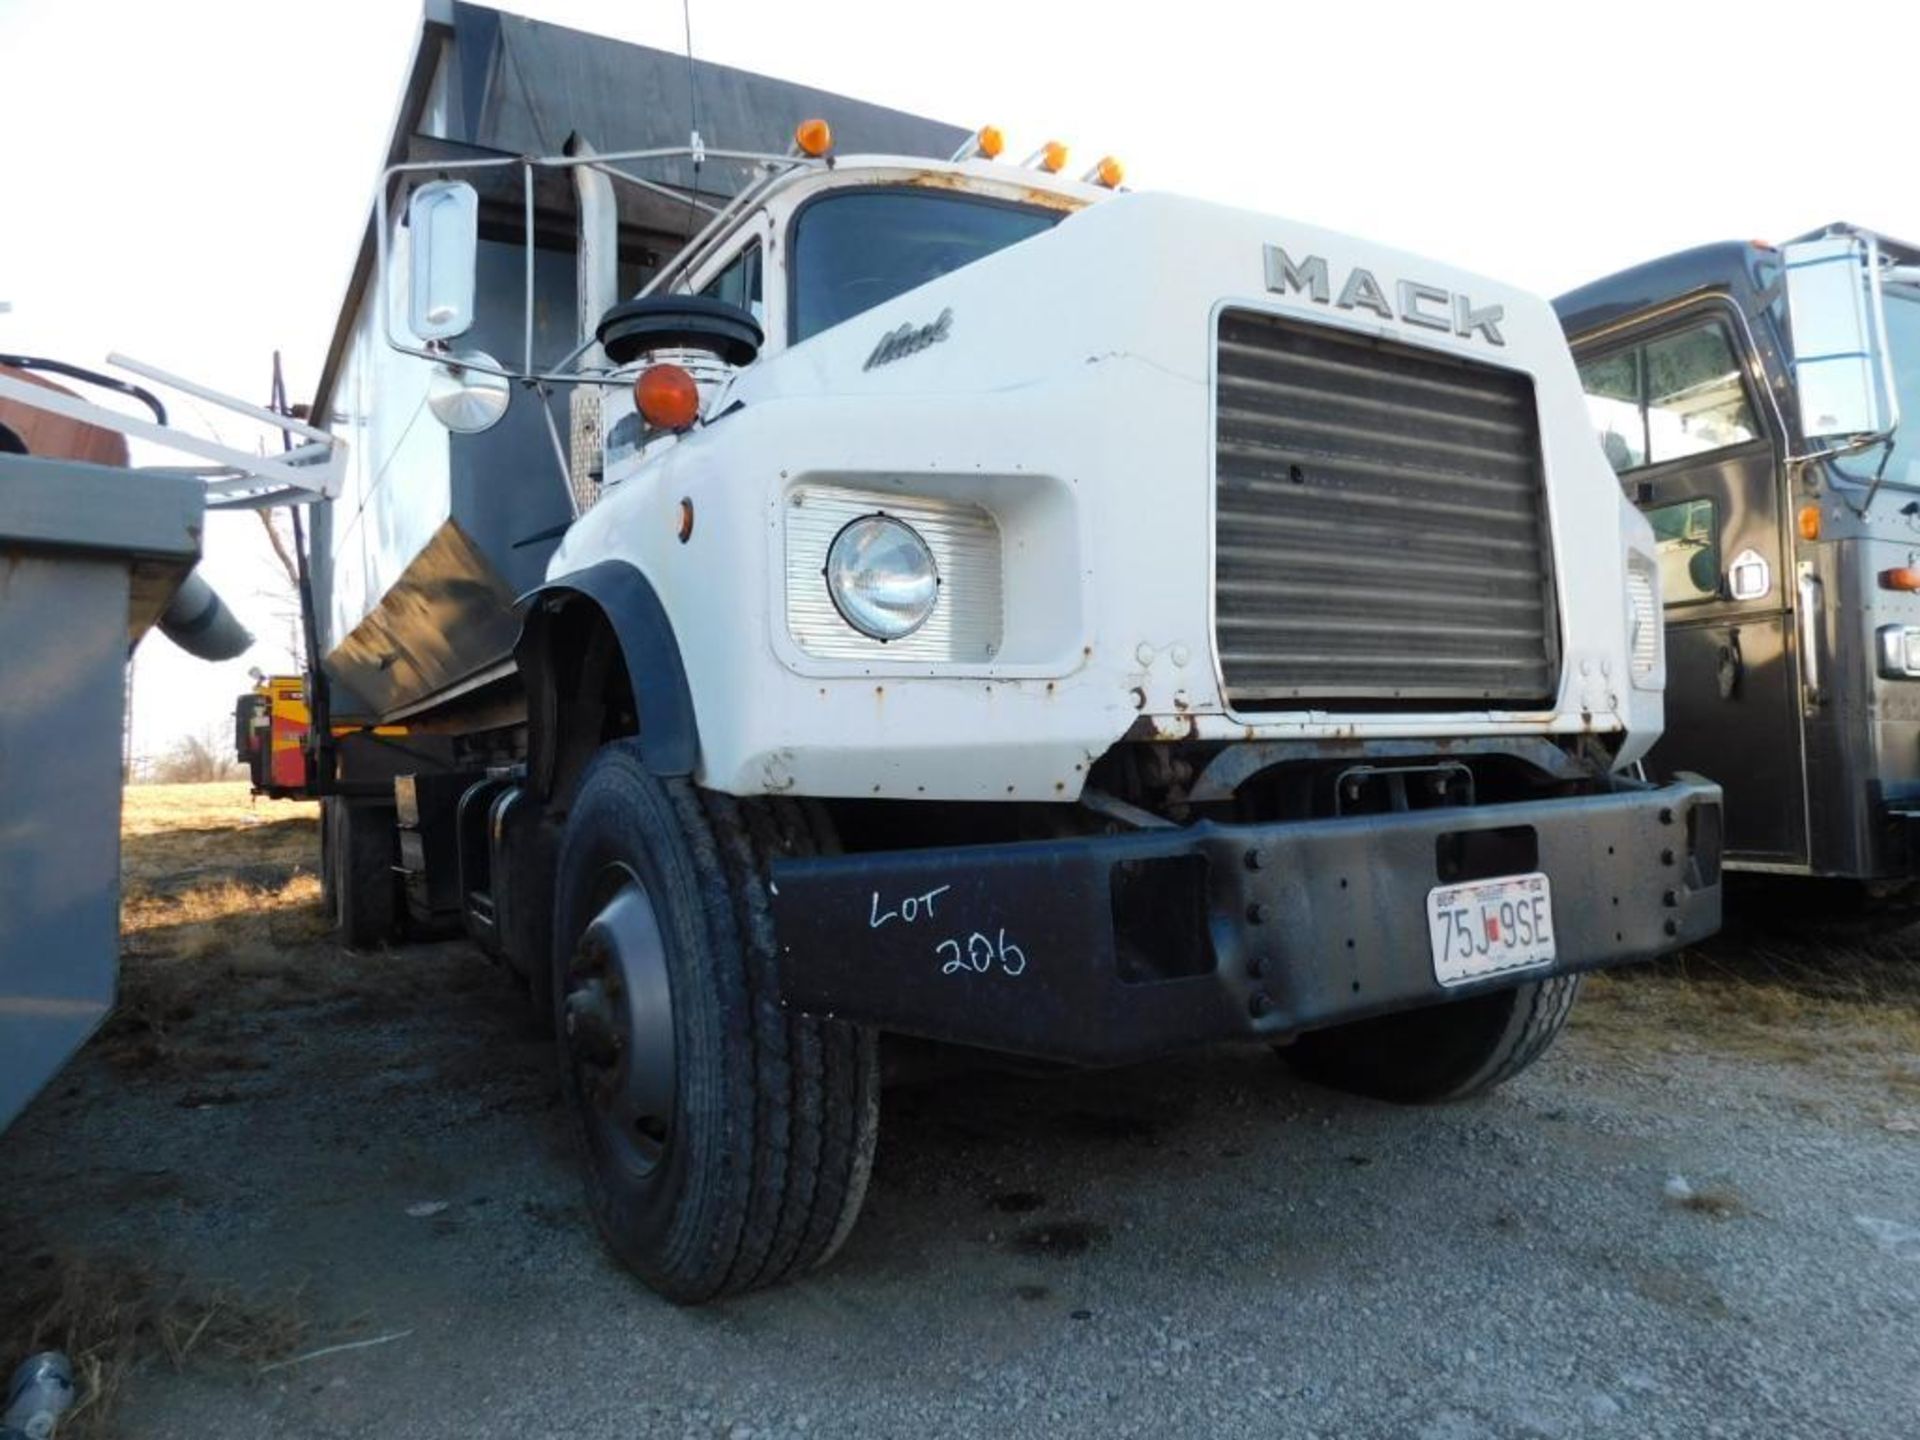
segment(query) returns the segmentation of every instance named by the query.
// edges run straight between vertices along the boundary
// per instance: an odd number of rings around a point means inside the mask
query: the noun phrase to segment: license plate
[[[1427,902],[1434,973],[1439,984],[1452,986],[1507,972],[1549,965],[1555,958],[1549,878],[1542,872],[1437,887],[1429,891]]]

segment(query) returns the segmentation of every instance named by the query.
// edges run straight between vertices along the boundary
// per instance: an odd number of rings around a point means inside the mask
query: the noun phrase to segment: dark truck
[[[1655,530],[1668,638],[1666,731],[1645,761],[1655,778],[1698,769],[1724,785],[1728,869],[1843,879],[1871,900],[1911,902],[1916,893],[1915,819],[1920,818],[1920,262],[1914,246],[1839,223],[1778,248],[1755,242],[1716,243],[1653,260],[1572,291],[1556,301],[1607,458]]]

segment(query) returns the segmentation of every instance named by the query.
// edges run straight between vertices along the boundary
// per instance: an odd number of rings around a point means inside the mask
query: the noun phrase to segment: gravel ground
[[[843,1255],[808,1282],[695,1311],[670,1308],[614,1267],[587,1224],[547,1054],[513,985],[458,943],[345,959],[333,994],[201,1008],[172,1029],[199,1065],[130,1071],[109,1041],[91,1048],[0,1143],[0,1265],[47,1251],[124,1254],[201,1283],[298,1298],[302,1352],[332,1344],[383,1341],[270,1368],[233,1359],[145,1360],[127,1378],[107,1431],[141,1437],[930,1436],[1726,1437],[1910,1437],[1920,1432],[1920,1142],[1899,1060],[1761,1055],[1662,1023],[1639,978],[1610,980],[1583,1002],[1588,1014],[1540,1066],[1488,1100],[1413,1112],[1345,1098],[1296,1082],[1267,1054],[1224,1049],[1115,1073],[1036,1079],[973,1073],[888,1092],[878,1170],[863,1219]]]

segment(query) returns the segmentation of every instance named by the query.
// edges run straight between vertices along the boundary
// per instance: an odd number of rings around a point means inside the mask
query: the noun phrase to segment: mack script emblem
[[[1348,310],[1365,309],[1385,319],[1472,339],[1476,333],[1496,347],[1506,344],[1498,326],[1505,316],[1502,305],[1475,306],[1470,297],[1433,285],[1402,279],[1395,284],[1393,301],[1371,271],[1356,267],[1347,274],[1335,298],[1328,260],[1312,254],[1297,263],[1280,245],[1268,244],[1264,249],[1266,288],[1276,294],[1304,294],[1315,303]]]
[[[949,338],[953,316],[951,308],[945,308],[934,321],[918,327],[906,323],[883,336],[866,360],[862,370],[869,370],[916,353]]]

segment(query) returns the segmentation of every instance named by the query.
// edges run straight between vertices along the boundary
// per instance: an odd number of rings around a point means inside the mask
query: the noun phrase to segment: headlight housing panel
[[[788,490],[782,505],[786,628],[797,648],[819,659],[977,665],[998,659],[1004,638],[1002,534],[993,513],[969,500],[833,484],[809,479]],[[916,543],[932,561],[932,604],[915,621],[915,611],[929,596],[909,565]],[[853,578],[862,572],[870,578],[862,589]]]
[[[1638,689],[1661,690],[1665,686],[1664,623],[1656,562],[1652,557],[1632,549],[1627,556],[1626,586],[1629,660],[1632,684]]]

